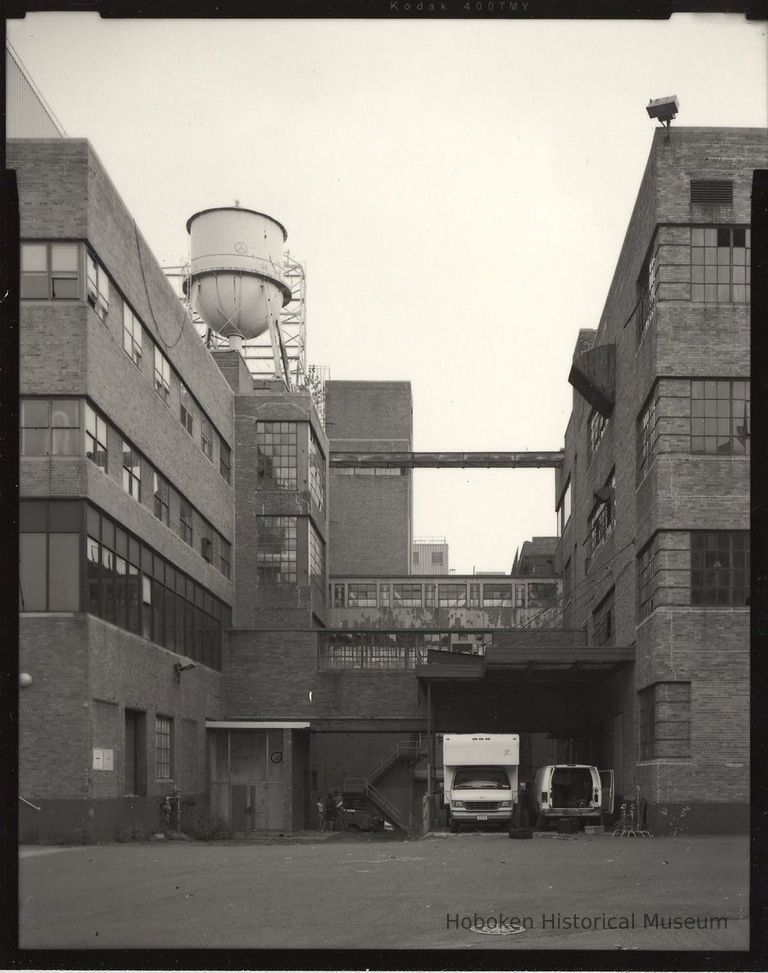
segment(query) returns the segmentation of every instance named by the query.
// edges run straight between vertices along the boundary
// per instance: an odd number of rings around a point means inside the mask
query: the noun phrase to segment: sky
[[[88,137],[161,265],[179,265],[188,261],[187,217],[204,208],[234,204],[271,214],[287,228],[290,254],[305,264],[307,279],[307,362],[329,367],[332,380],[408,380],[413,384],[414,450],[555,450],[561,448],[574,394],[566,381],[578,330],[597,327],[651,144],[654,126],[644,109],[650,99],[676,93],[681,104],[676,124],[691,126],[767,126],[768,122],[766,25],[734,15],[674,15],[670,21],[190,20],[103,20],[89,13],[46,13],[8,22],[8,37],[69,137]],[[553,470],[419,470],[414,472],[414,534],[446,537],[456,572],[510,570],[516,548],[531,536],[556,534]]]

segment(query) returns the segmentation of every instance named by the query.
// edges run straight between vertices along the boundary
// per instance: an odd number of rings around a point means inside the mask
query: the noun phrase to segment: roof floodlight
[[[646,110],[650,118],[657,118],[667,129],[667,140],[669,137],[669,129],[671,120],[675,118],[679,108],[679,102],[677,96],[673,95],[657,99],[651,99],[646,107]]]

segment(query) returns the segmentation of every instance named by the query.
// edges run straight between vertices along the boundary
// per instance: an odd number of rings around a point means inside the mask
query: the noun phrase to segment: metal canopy
[[[554,468],[562,466],[564,455],[562,451],[483,452],[352,452],[330,451],[329,464],[331,468],[371,467],[430,468]]]

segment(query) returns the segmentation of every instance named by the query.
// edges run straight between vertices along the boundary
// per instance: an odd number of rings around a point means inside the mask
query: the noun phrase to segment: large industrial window
[[[90,252],[86,252],[86,298],[88,303],[103,321],[106,320],[109,308],[110,296],[109,279],[105,270]]]
[[[335,583],[331,586],[332,606],[333,608],[345,607],[346,600],[345,597],[345,585],[342,583]]]
[[[201,447],[203,452],[210,461],[213,462],[213,439],[214,437],[213,428],[209,420],[205,416],[201,416]]]
[[[141,466],[141,461],[139,452],[127,441],[123,439],[122,446],[122,481],[123,489],[136,500],[140,502]]]
[[[81,300],[80,267],[80,245],[75,243],[21,243],[21,299]]]
[[[267,485],[280,489],[291,490],[297,488],[297,424],[289,422],[258,422],[256,426],[257,461],[257,476],[267,481]]]
[[[691,686],[689,682],[658,682],[638,692],[639,706],[640,760],[648,760],[666,758],[690,758]]]
[[[310,581],[315,583],[320,586],[321,591],[324,591],[325,585],[325,544],[311,522],[309,525],[309,575]]]
[[[227,540],[220,536],[219,539],[220,565],[220,572],[227,578],[231,578],[231,544]]]
[[[257,582],[261,585],[297,583],[297,540],[298,518],[294,516],[261,516],[256,518],[258,536],[256,557],[257,567]]]
[[[594,554],[610,535],[615,524],[615,471],[613,471],[603,487],[605,498],[599,501],[591,514],[589,523],[590,527],[590,555]]]
[[[351,583],[347,585],[348,591],[348,607],[377,607],[377,585],[374,583]]]
[[[612,588],[608,594],[603,598],[592,614],[593,642],[594,646],[613,645],[615,636],[615,589]]]
[[[589,418],[589,459],[594,455],[603,437],[608,421],[599,411],[593,410]]]
[[[21,399],[21,456],[66,456],[81,455],[80,410],[80,401],[76,399],[29,399]]]
[[[194,547],[194,513],[192,505],[182,497],[180,497],[180,537],[190,546]]]
[[[527,584],[528,592],[528,608],[532,607],[540,609],[550,607],[556,604],[558,597],[558,586],[556,582],[531,582]]]
[[[137,366],[141,367],[142,351],[143,329],[140,321],[126,302],[123,302],[123,346],[124,350]]]
[[[438,607],[466,607],[467,591],[466,584],[438,584]]]
[[[170,488],[167,479],[156,471],[153,471],[153,504],[154,514],[163,524],[170,525]]]
[[[200,518],[201,525],[200,532],[201,554],[204,559],[210,563],[213,561],[213,537],[214,531],[212,525],[205,518]]]
[[[425,607],[430,608],[435,606],[436,585],[433,583],[425,583],[424,589]]]
[[[391,607],[391,588],[389,583],[383,583],[379,585],[379,592],[380,606],[383,608],[387,608]]]
[[[169,362],[157,345],[154,349],[154,379],[155,389],[165,403],[169,405],[170,395],[170,377],[171,371]]]
[[[478,583],[469,583],[469,608],[477,608],[481,607],[481,585]]]
[[[170,780],[172,776],[172,719],[157,715],[155,725],[156,780]]]
[[[744,303],[750,301],[750,229],[745,227],[691,227],[691,300],[709,303]]]
[[[571,513],[571,480],[569,476],[560,501],[557,508],[557,519],[560,537],[562,535],[570,519]]]
[[[750,562],[750,536],[748,531],[696,531],[691,533],[691,604],[698,606],[737,607],[749,604]]]
[[[337,475],[360,476],[406,476],[408,471],[407,468],[395,467],[334,467],[333,472]]]
[[[86,402],[85,407],[85,445],[87,458],[106,473],[108,469],[107,426],[105,420]]]
[[[691,380],[691,452],[722,455],[748,455],[750,451],[750,382],[745,380]]]
[[[654,602],[657,587],[656,582],[656,539],[654,538],[644,546],[637,558],[638,600],[638,615],[641,620],[650,615],[656,606]]]
[[[422,585],[414,583],[393,583],[393,601],[394,607],[422,607]]]
[[[513,589],[512,584],[500,583],[483,583],[483,607],[513,607],[514,603]]]
[[[80,611],[79,534],[74,532],[66,533],[53,532],[45,533],[33,533],[19,532],[19,598],[21,611]]]
[[[219,454],[220,458],[220,475],[224,478],[227,483],[231,483],[231,451],[229,446],[220,438],[220,450]]]
[[[182,425],[190,436],[194,436],[194,426],[192,398],[185,385],[180,382],[180,420]]]
[[[309,484],[311,496],[320,511],[324,513],[325,507],[326,485],[325,459],[314,432],[310,426],[309,459]]]
[[[643,265],[637,284],[637,339],[638,345],[642,341],[653,319],[656,307],[658,280],[656,255],[655,251],[656,243],[655,237],[650,251]]]
[[[643,478],[655,453],[657,438],[656,428],[657,416],[658,384],[652,392],[637,420],[636,434],[637,454],[637,476],[638,482]]]

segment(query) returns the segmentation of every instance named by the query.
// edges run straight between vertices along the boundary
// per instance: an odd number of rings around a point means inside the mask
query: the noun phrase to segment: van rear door
[[[602,812],[606,814],[612,814],[614,810],[614,769],[604,770],[599,772],[602,792]]]

